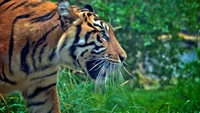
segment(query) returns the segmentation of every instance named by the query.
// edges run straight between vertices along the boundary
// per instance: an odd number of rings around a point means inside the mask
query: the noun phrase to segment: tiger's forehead
[[[89,11],[89,10],[85,8],[81,8],[77,6],[72,6],[72,8],[76,15],[80,17],[80,15],[82,15],[81,19],[82,17],[84,21],[90,23],[92,26],[101,31],[102,30],[110,31],[109,30],[110,25],[109,25],[103,20],[99,18],[97,14],[94,13]]]

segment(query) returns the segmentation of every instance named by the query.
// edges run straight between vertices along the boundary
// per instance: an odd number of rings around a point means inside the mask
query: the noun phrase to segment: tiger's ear
[[[89,10],[90,12],[94,12],[94,11],[91,5],[87,4],[83,7]]]
[[[57,9],[60,15],[60,16],[64,17],[68,17],[73,16],[73,11],[68,1],[64,0],[60,0],[59,4],[58,5]]]

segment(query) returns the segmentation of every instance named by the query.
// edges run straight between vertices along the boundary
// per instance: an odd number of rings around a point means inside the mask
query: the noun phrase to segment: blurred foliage
[[[185,75],[187,78],[189,74],[189,77],[191,77],[195,79],[198,78],[200,78],[200,68],[199,70],[200,64],[200,60],[194,60],[196,61],[192,61],[188,63],[187,63],[184,65],[183,66],[181,69],[181,72],[180,70],[181,75]],[[200,49],[195,49],[196,54],[197,52],[198,59],[200,59]]]

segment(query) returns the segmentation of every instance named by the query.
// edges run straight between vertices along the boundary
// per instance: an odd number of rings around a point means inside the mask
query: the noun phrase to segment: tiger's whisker
[[[99,65],[103,62],[106,62],[103,60],[93,66],[89,71],[92,71],[95,67]],[[99,67],[98,66],[98,68],[99,68]]]
[[[132,74],[122,65],[123,68],[128,75],[132,76]]]
[[[122,63],[124,64],[129,67],[130,67],[128,63],[124,62]]]

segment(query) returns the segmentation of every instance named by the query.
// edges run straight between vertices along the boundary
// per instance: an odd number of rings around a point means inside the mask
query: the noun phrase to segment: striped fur
[[[0,0],[0,93],[4,94],[4,95],[16,90],[20,91],[25,99],[30,113],[59,113],[59,103],[56,89],[57,73],[58,67],[61,65],[67,65],[75,68],[77,67],[82,69],[94,79],[103,79],[114,70],[119,67],[126,58],[126,54],[116,39],[112,27],[99,18],[93,11],[92,6],[86,5],[83,9],[76,6],[70,6],[67,1],[63,0],[59,3],[55,3],[41,0]]]

